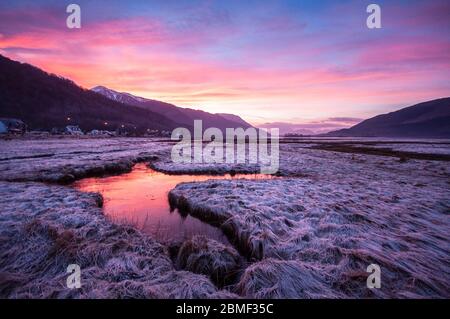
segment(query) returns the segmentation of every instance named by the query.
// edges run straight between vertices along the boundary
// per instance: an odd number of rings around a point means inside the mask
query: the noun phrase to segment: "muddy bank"
[[[181,214],[187,215],[191,215],[200,220],[222,230],[222,232],[226,235],[228,239],[244,258],[249,261],[262,259],[260,250],[254,251],[248,241],[248,237],[244,234],[240,233],[237,228],[238,226],[233,223],[232,214],[227,212],[227,210],[215,210],[204,206],[196,205],[183,194],[181,194],[175,189],[169,192],[168,197],[169,202],[172,209],[178,209]],[[216,187],[214,183],[212,187]]]
[[[241,271],[246,267],[244,260],[234,248],[225,245],[221,243],[202,236],[196,236],[184,242],[178,250],[175,260],[176,269],[181,269],[208,276],[218,287],[230,286],[230,288],[234,290],[233,286],[239,278]]]

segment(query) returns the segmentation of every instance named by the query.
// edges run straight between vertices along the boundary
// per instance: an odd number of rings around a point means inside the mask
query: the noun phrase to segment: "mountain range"
[[[44,71],[31,65],[14,61],[0,54],[0,118],[15,118],[23,120],[31,130],[49,130],[55,127],[62,128],[68,125],[78,125],[85,131],[95,129],[113,130],[120,128],[136,135],[142,134],[150,130],[169,131],[177,127],[193,128],[193,120],[198,119],[203,120],[203,128],[216,127],[220,129],[241,127],[247,128],[252,126],[237,115],[222,113],[215,114],[189,108],[184,108],[168,103],[136,96],[125,92],[118,92],[102,86],[98,86],[88,90],[79,86],[72,81]],[[376,116],[361,122],[347,129],[341,129],[321,135],[329,136],[352,137],[400,137],[423,138],[450,138],[450,97],[420,103],[394,112]],[[333,122],[349,122],[353,118],[331,118]]]
[[[206,112],[205,111],[179,107],[168,103],[156,100],[143,98],[124,92],[118,92],[103,86],[96,86],[90,90],[116,101],[135,106],[160,114],[183,126],[193,126],[193,120],[203,120],[203,128],[214,127],[221,129],[240,127],[247,128],[252,126],[237,115],[223,113],[219,114],[214,114]]]
[[[141,134],[151,130],[165,130],[170,131],[177,127],[193,128],[193,119],[203,119],[203,128],[216,127],[221,129],[252,126],[236,115],[226,114],[213,114],[198,110],[178,107],[168,103],[139,97],[126,93],[121,93],[102,87],[96,87],[92,90],[87,90],[79,86],[72,81],[44,71],[31,65],[14,61],[0,54],[0,117],[21,119],[33,130],[49,130],[55,127],[63,128],[67,125],[78,125],[85,131],[95,129],[113,130],[120,128],[136,134]]]

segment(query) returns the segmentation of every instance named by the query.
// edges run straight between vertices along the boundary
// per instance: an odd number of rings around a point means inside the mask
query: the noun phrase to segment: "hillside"
[[[379,115],[364,121],[350,128],[330,132],[324,135],[330,136],[349,137],[398,137],[421,138],[450,138],[450,98],[441,98],[407,107],[397,111],[386,114]]]
[[[83,130],[100,129],[114,130],[122,125],[126,129],[139,134],[151,129],[170,130],[180,125],[160,114],[138,107],[111,100],[99,94],[82,88],[71,81],[48,73],[28,64],[17,62],[0,55],[0,117],[10,117],[20,119],[27,123],[29,129],[42,129],[49,130],[54,127],[63,127],[69,124],[74,125],[79,125]]]
[[[124,92],[118,92],[103,86],[98,86],[91,89],[93,91],[103,95],[113,100],[122,102],[149,110],[167,117],[178,123],[188,126],[193,126],[194,120],[203,120],[203,128],[214,127],[221,129],[241,127],[246,128],[251,127],[251,125],[238,116],[231,114],[214,114],[199,110],[178,107],[172,104],[150,99],[140,97]]]

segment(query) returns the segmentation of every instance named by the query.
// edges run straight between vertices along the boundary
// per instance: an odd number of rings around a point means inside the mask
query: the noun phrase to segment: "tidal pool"
[[[143,162],[134,166],[133,170],[129,173],[114,176],[90,178],[83,179],[72,184],[76,189],[87,192],[97,192],[103,195],[104,203],[103,209],[105,214],[111,218],[114,222],[131,224],[161,242],[182,241],[190,238],[195,235],[203,235],[229,245],[227,239],[220,229],[203,222],[191,216],[182,216],[177,210],[171,211],[168,200],[168,192],[178,184],[184,182],[204,181],[210,179],[259,179],[270,178],[270,176],[259,174],[243,174],[216,176],[218,175],[170,175],[159,172],[147,167]]]

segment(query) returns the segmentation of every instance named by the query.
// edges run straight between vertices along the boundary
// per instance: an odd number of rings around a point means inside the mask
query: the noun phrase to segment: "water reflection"
[[[104,199],[104,211],[106,215],[111,217],[114,222],[131,224],[145,232],[151,234],[153,238],[163,242],[175,240],[180,241],[187,239],[197,234],[204,235],[224,243],[229,244],[221,230],[190,216],[182,217],[177,211],[171,212],[167,198],[168,192],[181,182],[202,181],[214,179],[262,178],[267,176],[257,174],[243,175],[238,174],[233,177],[229,175],[221,176],[199,175],[168,175],[152,170],[142,163],[136,165],[130,173],[114,176],[95,178],[87,178],[74,183],[74,187],[82,191],[101,193]]]

